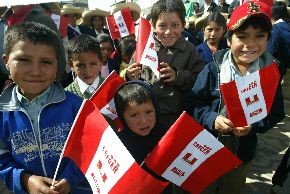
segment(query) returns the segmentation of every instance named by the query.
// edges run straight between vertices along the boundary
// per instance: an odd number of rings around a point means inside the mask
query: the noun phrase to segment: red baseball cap
[[[256,0],[252,0],[244,3],[238,7],[233,11],[228,24],[228,29],[231,30],[235,30],[240,27],[242,23],[243,23],[249,18],[254,16],[264,18],[266,26],[267,25],[272,26],[271,22],[271,18],[270,20],[272,14],[271,9],[271,1],[273,4],[273,1],[265,0],[260,1]]]

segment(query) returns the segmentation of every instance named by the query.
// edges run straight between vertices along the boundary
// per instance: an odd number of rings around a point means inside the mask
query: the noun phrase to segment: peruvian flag
[[[52,18],[56,25],[59,30],[61,37],[63,38],[67,36],[67,33],[68,21],[66,17],[54,14],[49,14],[51,18]]]
[[[103,114],[107,116],[115,122],[119,130],[120,129],[122,128],[122,125],[118,117],[115,106],[114,101],[114,96],[119,86],[126,82],[125,81],[122,77],[120,77],[114,70],[105,80],[93,95],[90,99],[96,106],[100,111]]]
[[[280,74],[276,63],[273,62],[272,64],[260,70],[236,80],[221,85],[221,92],[226,106],[228,117],[234,124],[235,127],[241,127],[246,126],[261,120],[266,117],[270,110],[272,106],[273,101],[280,77]]]
[[[114,40],[133,34],[135,34],[135,25],[129,8],[126,8],[119,11],[110,16],[106,17],[107,21],[107,22],[112,39]]]
[[[137,164],[126,148],[104,118],[97,107],[90,100],[84,100],[84,101],[73,124],[72,129],[68,137],[63,150],[63,156],[71,158],[85,175],[92,189],[93,193],[109,194],[130,193],[160,193],[165,188],[168,183],[160,181],[154,178]]]
[[[199,193],[205,189],[208,185],[227,172],[241,164],[241,161],[221,143],[206,130],[191,118],[188,114],[184,112],[171,127],[167,133],[162,138],[145,160],[146,165],[152,170],[159,175],[188,191],[191,193]]]
[[[139,64],[145,65],[151,68],[152,71],[157,77],[159,80],[160,74],[158,70],[158,58],[157,53],[155,49],[155,41],[153,37],[153,30],[149,21],[142,17],[141,16],[139,26],[138,39],[136,44],[136,48],[135,59],[136,63],[141,63]]]

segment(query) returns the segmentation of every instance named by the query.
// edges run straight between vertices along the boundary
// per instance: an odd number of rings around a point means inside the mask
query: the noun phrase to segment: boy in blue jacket
[[[278,86],[272,106],[268,115],[264,119],[249,126],[239,127],[234,127],[232,121],[227,118],[226,107],[222,99],[220,89],[220,85],[253,73],[271,64],[275,60],[270,54],[266,52],[267,43],[272,27],[270,17],[271,7],[263,2],[253,1],[249,1],[236,8],[231,17],[228,26],[227,39],[230,49],[218,51],[214,54],[214,62],[207,64],[198,76],[197,80],[189,95],[189,99],[191,106],[189,113],[201,124],[215,136],[227,147],[241,159],[245,163],[219,178],[202,193],[236,194],[241,193],[246,180],[246,176],[255,153],[257,142],[257,138],[256,133],[263,133],[275,126],[280,121],[285,117],[282,92],[280,83]]]
[[[38,193],[55,194],[73,192],[80,193],[85,191],[77,185],[81,182],[86,181],[84,176],[74,163],[67,159],[63,159],[58,171],[56,184],[51,188],[52,181],[63,146],[71,128],[72,124],[82,102],[80,98],[70,92],[65,92],[60,84],[55,81],[57,69],[57,55],[61,46],[57,38],[57,34],[43,25],[36,23],[24,23],[19,25],[15,25],[9,28],[4,38],[4,53],[3,57],[4,63],[9,71],[14,82],[5,89],[0,97],[0,122],[1,126],[0,131],[0,177],[5,183],[8,189],[18,194],[25,193]]]

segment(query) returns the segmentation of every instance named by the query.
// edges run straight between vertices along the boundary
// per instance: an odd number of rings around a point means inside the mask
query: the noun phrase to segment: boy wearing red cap
[[[203,193],[234,194],[241,193],[246,181],[246,175],[251,165],[251,161],[254,157],[257,144],[257,138],[256,133],[263,133],[275,126],[280,121],[285,117],[282,92],[280,83],[278,86],[271,109],[267,117],[249,126],[239,127],[234,127],[232,121],[227,118],[227,111],[220,92],[220,85],[253,73],[271,64],[275,60],[273,56],[266,52],[267,43],[272,27],[270,19],[271,11],[271,7],[265,3],[260,1],[249,1],[236,8],[232,14],[228,25],[227,40],[230,49],[221,50],[214,53],[214,62],[207,64],[200,73],[194,86],[191,91],[189,98],[191,106],[189,113],[208,130],[243,161],[243,164],[221,177],[208,187]]]

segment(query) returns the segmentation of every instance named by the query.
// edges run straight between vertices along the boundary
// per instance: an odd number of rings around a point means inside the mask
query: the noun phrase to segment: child
[[[70,43],[67,49],[68,55],[68,61],[73,71],[76,75],[75,79],[66,89],[66,90],[74,93],[83,98],[87,99],[91,97],[91,96],[101,84],[104,80],[104,78],[100,76],[101,65],[102,55],[100,47],[98,42],[92,37],[88,35],[79,35],[70,41]]]
[[[205,63],[206,64],[213,61],[213,57],[212,54],[218,50],[224,49],[227,48],[227,44],[225,39],[223,37],[226,30],[226,21],[223,15],[220,13],[214,12],[216,13],[212,13],[206,17],[203,23],[202,28],[205,40],[204,42],[197,46],[197,50],[199,54],[203,59]]]
[[[224,194],[241,193],[246,180],[246,176],[255,153],[257,142],[257,138],[256,133],[263,133],[275,126],[280,121],[285,117],[281,85],[278,86],[272,106],[268,116],[258,122],[254,123],[250,126],[238,127],[233,127],[233,123],[227,117],[226,112],[226,108],[222,99],[219,87],[220,85],[253,73],[268,65],[272,64],[274,59],[266,50],[267,42],[272,28],[270,19],[267,14],[270,13],[270,7],[265,3],[253,1],[249,1],[236,8],[231,17],[228,26],[227,40],[230,49],[221,50],[214,53],[214,62],[207,64],[200,73],[189,97],[192,105],[189,112],[195,119],[214,135],[218,137],[220,141],[242,160],[243,164],[221,177],[206,189],[203,193],[215,193]]]
[[[157,143],[160,138],[160,132],[158,128],[157,115],[159,108],[156,99],[153,94],[149,84],[145,82],[136,80],[138,81],[131,81],[127,82],[120,86],[115,95],[114,100],[117,113],[120,120],[123,126],[123,130],[116,132],[119,137],[138,164],[141,164],[147,155],[153,148]]]
[[[120,65],[119,75],[124,78],[126,77],[126,72],[129,65],[130,59],[131,61],[132,56],[136,49],[136,42],[134,38],[130,36],[125,36],[127,37],[122,38],[119,42],[117,49],[118,53],[120,53],[122,60],[121,64]]]
[[[160,122],[164,134],[180,115],[184,109],[184,104],[185,94],[194,84],[198,74],[203,66],[203,62],[196,51],[195,46],[184,39],[181,34],[185,25],[185,10],[183,2],[180,0],[160,0],[154,4],[151,10],[151,22],[155,32],[156,48],[160,66],[161,79],[154,82],[153,85],[153,91],[157,97],[160,108]],[[139,79],[141,70],[141,64],[134,63],[128,67],[126,75],[129,80]]]
[[[75,188],[80,182],[86,180],[84,176],[76,166],[69,159],[63,159],[58,172],[57,179],[59,179],[52,189],[51,187],[52,181],[63,146],[81,104],[81,99],[75,95],[64,91],[61,85],[55,81],[57,69],[57,54],[61,46],[57,38],[57,34],[45,26],[37,23],[25,23],[14,25],[8,29],[4,39],[4,51],[3,60],[15,83],[10,85],[5,89],[0,97],[0,119],[1,123],[0,140],[0,177],[5,183],[8,189],[18,194],[23,193],[66,193],[70,192],[81,193],[86,193],[82,188]]]
[[[109,59],[113,51],[114,51],[113,42],[111,38],[108,34],[100,34],[99,36],[98,34],[97,40],[100,45],[102,54],[102,61],[101,76],[105,78],[114,70],[115,70],[115,65],[111,63],[110,63]]]

